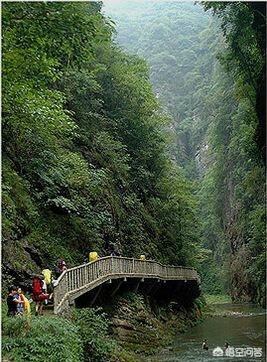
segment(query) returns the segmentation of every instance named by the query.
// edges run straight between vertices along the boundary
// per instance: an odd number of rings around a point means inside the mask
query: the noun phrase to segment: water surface
[[[147,362],[175,362],[179,361],[184,362],[190,361],[192,362],[211,361],[215,362],[227,361],[231,362],[238,361],[257,361],[261,362],[265,361],[265,310],[251,305],[223,304],[221,305],[216,305],[216,315],[212,317],[207,317],[203,322],[192,328],[187,332],[183,334],[177,335],[173,343],[170,347],[163,350],[155,356],[147,358]],[[237,357],[235,352],[235,357],[226,357],[224,346],[226,340],[232,348],[262,348],[263,357],[254,357],[255,352],[253,349],[253,357],[244,356]],[[224,349],[224,357],[219,357],[213,356],[213,350],[218,346]],[[201,346],[204,339],[208,341],[209,351],[202,350]]]

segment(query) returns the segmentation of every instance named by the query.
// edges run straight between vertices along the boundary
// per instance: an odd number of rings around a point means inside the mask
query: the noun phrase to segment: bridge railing
[[[186,279],[198,279],[198,275],[195,269],[184,267],[163,265],[155,261],[149,260],[141,260],[132,258],[118,257],[112,257],[110,256],[98,259],[96,261],[81,265],[67,270],[59,277],[57,286],[55,287],[54,294],[54,307],[56,311],[65,300],[69,294],[79,290],[104,277],[110,276],[111,278],[119,275],[123,276],[142,277],[152,277],[164,279]]]

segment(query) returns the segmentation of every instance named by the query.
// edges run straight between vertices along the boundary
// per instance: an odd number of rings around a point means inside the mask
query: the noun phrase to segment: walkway
[[[55,288],[54,293],[54,314],[60,314],[69,308],[70,305],[74,303],[75,299],[106,282],[110,282],[114,279],[119,279],[123,278],[125,281],[129,278],[138,278],[142,281],[149,278],[167,281],[179,280],[190,281],[195,281],[199,284],[200,280],[196,270],[192,268],[163,265],[155,261],[149,260],[141,260],[132,258],[118,257],[113,257],[112,256],[102,258],[90,263],[81,265],[67,270],[59,277],[58,284]]]

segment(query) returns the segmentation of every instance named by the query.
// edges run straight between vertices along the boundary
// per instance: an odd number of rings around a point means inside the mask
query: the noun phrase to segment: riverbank
[[[220,294],[214,295],[216,294],[204,294],[204,298],[207,306],[218,304],[222,304],[231,303],[231,297],[229,295],[225,294]]]
[[[227,304],[231,304],[232,303],[231,298],[229,295],[217,295],[205,294],[204,296],[205,304],[203,310],[203,317],[204,319],[210,317],[221,315],[223,315],[224,311],[223,313],[223,309],[217,306],[223,306]]]

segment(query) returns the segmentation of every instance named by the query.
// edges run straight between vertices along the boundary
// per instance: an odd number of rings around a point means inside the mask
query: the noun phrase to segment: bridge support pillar
[[[75,307],[75,300],[71,300],[69,303],[70,308],[71,307]]]
[[[62,306],[60,311],[58,311],[54,309],[54,314],[60,315],[64,315],[67,316],[72,314],[72,311],[75,307],[75,300],[66,300]]]
[[[99,295],[102,289],[102,285],[101,284],[97,291],[90,304],[91,308],[92,307]]]
[[[140,279],[136,284],[134,288],[134,293],[138,293],[137,292],[139,288],[140,282]]]
[[[120,287],[123,282],[121,279],[118,284],[111,294],[111,298],[113,298],[115,294],[116,294]]]

